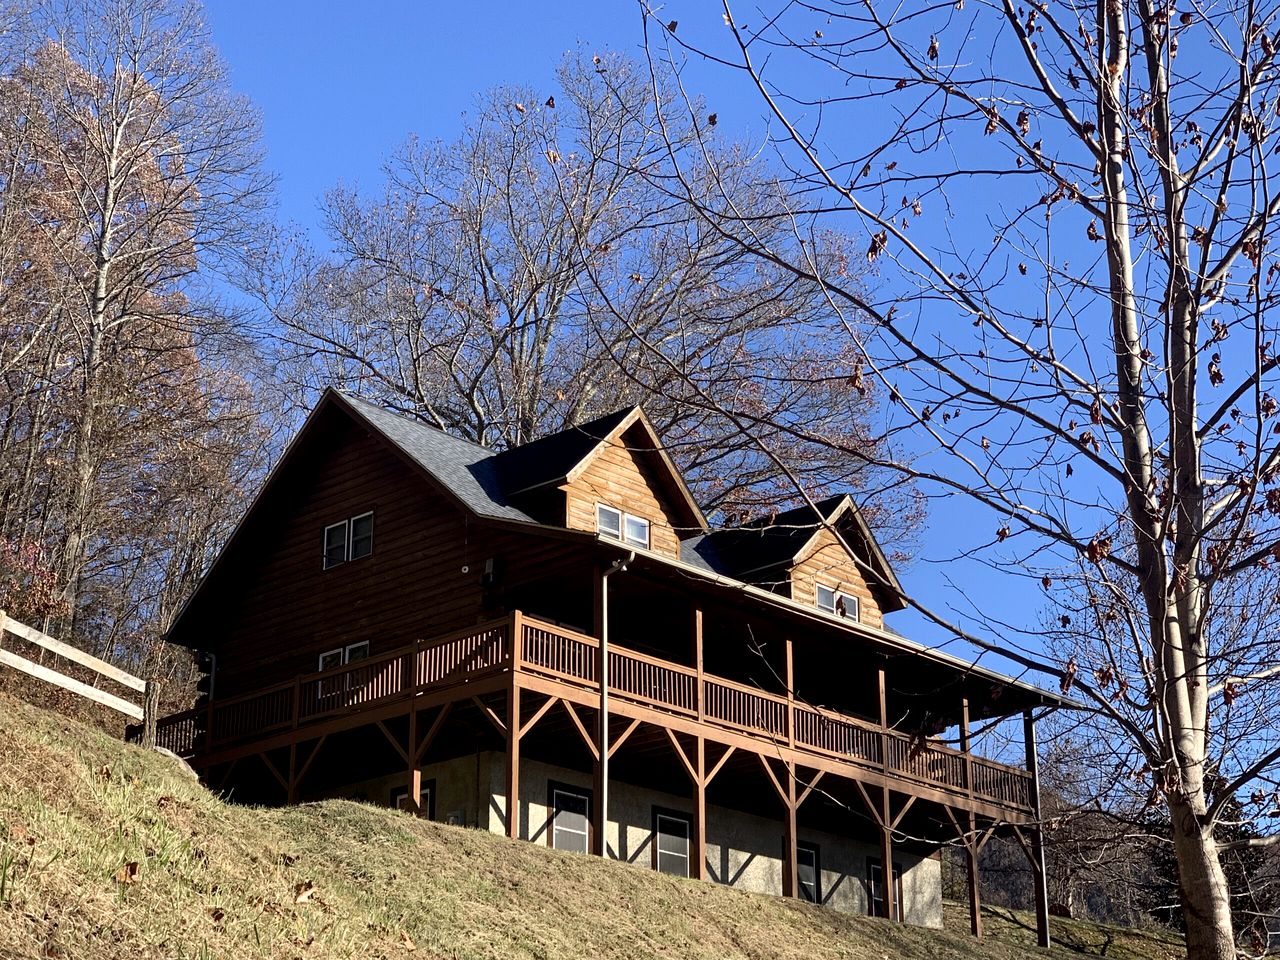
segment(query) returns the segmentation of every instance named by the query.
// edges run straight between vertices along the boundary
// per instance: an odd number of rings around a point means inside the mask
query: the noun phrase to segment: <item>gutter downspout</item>
[[[598,842],[601,856],[608,856],[606,832],[608,823],[609,741],[609,639],[608,578],[614,573],[623,572],[635,558],[635,551],[630,551],[626,557],[617,559],[601,573],[601,622],[599,678],[600,682],[600,700],[598,742],[600,773],[599,795],[600,813],[600,835]]]

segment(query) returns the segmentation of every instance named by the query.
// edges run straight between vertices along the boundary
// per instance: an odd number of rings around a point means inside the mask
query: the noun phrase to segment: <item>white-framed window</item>
[[[650,522],[646,519],[626,514],[624,522],[624,539],[626,543],[648,549],[650,545]]]
[[[801,898],[813,903],[821,903],[821,885],[818,846],[809,844],[797,844],[797,867],[799,892]]]
[[[886,917],[882,886],[882,861],[878,858],[869,858],[867,883],[868,891],[868,911],[871,916]],[[894,897],[894,911],[896,919],[901,923],[904,914],[903,897],[902,869],[900,864],[895,863],[893,867]]]
[[[422,782],[420,786],[420,802],[419,811],[421,816],[431,820],[435,820],[435,804],[434,800],[435,780],[431,779]],[[399,810],[410,810],[408,786],[392,787],[390,793],[390,807]]]
[[[589,852],[589,832],[590,800],[589,795],[559,788],[552,788],[552,831],[551,844],[554,849],[585,853]]]
[[[324,529],[324,542],[323,569],[330,569],[346,561],[347,555],[348,521],[344,521],[328,526]]]
[[[658,871],[677,876],[686,877],[690,876],[690,840],[691,830],[689,818],[665,813],[654,812],[655,867]]]
[[[650,521],[645,518],[625,512],[608,504],[597,503],[597,530],[601,535],[646,549],[650,547]]]
[[[352,662],[367,659],[369,655],[369,641],[363,641],[323,652],[319,655],[318,670],[322,672],[339,667]]]
[[[327,570],[346,562],[371,555],[373,544],[373,512],[368,512],[325,527],[323,541],[323,569]]]
[[[623,516],[622,511],[605,504],[597,504],[597,529],[600,534],[615,539],[622,539],[622,528]]]
[[[370,512],[350,519],[350,545],[347,557],[352,560],[361,558],[372,554],[373,538],[373,514]]]
[[[815,597],[817,608],[854,621],[860,621],[860,605],[857,597],[833,587],[819,583],[815,587]]]

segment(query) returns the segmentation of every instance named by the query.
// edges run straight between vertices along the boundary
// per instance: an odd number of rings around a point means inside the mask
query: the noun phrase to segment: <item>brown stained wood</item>
[[[736,751],[738,747],[732,746],[728,746],[721,755],[718,760],[712,768],[705,776],[702,784],[708,787],[727,762]]]
[[[914,804],[917,798],[914,796],[908,796],[900,811],[891,819],[890,828],[896,830],[907,813]]]
[[[294,785],[295,791],[305,778],[310,769],[312,764],[327,740],[327,736],[320,736],[316,742],[309,755],[294,779]]]
[[[756,754],[758,760],[767,775],[779,798],[784,804],[788,804],[789,800],[788,792],[783,786],[772,768],[769,757],[763,754]]]
[[[489,720],[500,734],[508,735],[509,731],[514,731],[514,735],[518,739],[520,716],[517,711],[513,716],[508,716],[506,722],[487,704],[482,701],[479,696],[472,696],[471,700]],[[509,726],[514,723],[514,727]]]
[[[409,753],[392,734],[382,720],[376,720],[375,725],[380,731],[406,764],[411,764]],[[412,738],[411,736],[410,749],[412,749]],[[414,712],[410,712],[411,719]]]
[[[784,817],[784,840],[786,851],[786,861],[784,865],[784,875],[785,895],[792,898],[799,898],[797,811],[799,806],[796,796],[796,769],[788,764]]]
[[[695,784],[699,782],[699,773],[695,765],[689,758],[683,747],[680,743],[675,733],[670,728],[664,728],[665,733],[672,746],[674,751],[681,762],[686,772]]]
[[[514,675],[508,692],[506,734],[506,800],[505,823],[507,836],[512,839],[519,839],[520,815],[520,741],[516,734],[519,728],[521,713],[521,686],[515,682]]]
[[[695,879],[706,879],[706,789],[709,778],[706,773],[705,740],[699,736],[696,746],[696,761],[697,773],[694,790],[694,851],[693,875]]]
[[[857,597],[859,602],[862,623],[875,627],[883,627],[883,613],[861,570],[832,532],[826,529],[817,532],[811,547],[791,567],[791,597],[798,602],[809,605],[815,603],[815,584],[819,582]]]
[[[517,738],[522,739],[545,715],[550,710],[559,702],[559,698],[553,697],[547,697],[531,717],[521,725],[517,733]]]
[[[483,610],[482,564],[487,557],[509,558],[503,586],[512,590],[529,578],[581,563],[580,546],[550,537],[531,537],[506,529],[469,524],[460,510],[375,439],[354,428],[337,425],[325,432],[323,450],[311,452],[280,477],[274,511],[235,545],[214,580],[202,592],[211,615],[181,618],[173,640],[219,654],[218,692],[224,698],[315,671],[320,652],[369,639],[371,656],[476,623]],[[321,547],[324,527],[367,511],[374,512],[374,549],[370,556],[322,570]],[[406,584],[413,584],[414,603],[405,603]]]
[[[609,746],[608,753],[611,758],[640,725],[641,721],[638,719],[632,719],[630,723],[620,735],[612,740]]]
[[[817,787],[820,782],[826,774],[826,771],[818,770],[805,786],[803,791],[796,800],[796,805],[798,809],[804,802]]]
[[[415,763],[420,762],[437,736],[450,713],[453,706],[453,702],[446,702],[439,710],[430,727],[415,752]]]
[[[881,881],[882,899],[886,917],[892,921],[897,920],[896,897],[897,892],[893,874],[893,843],[891,822],[891,793],[887,785],[882,789],[881,828]]]
[[[625,444],[630,431],[624,437],[603,444],[583,470],[565,484],[566,510],[566,526],[573,529],[595,532],[597,528],[596,506],[603,503],[650,521],[650,546],[653,551],[674,558],[680,557],[679,538],[676,527],[683,522],[669,495],[663,492],[663,484],[646,458]]]
[[[573,703],[567,698],[562,698],[560,701],[569,717],[595,761],[599,760],[600,752],[592,735],[588,730],[579,716]]]
[[[975,817],[970,811],[967,815],[969,839],[965,842],[966,875],[969,897],[971,934],[980,940],[983,936],[983,922],[981,912],[980,876],[979,859],[980,845],[977,839]]]
[[[288,795],[291,789],[289,781],[282,775],[271,760],[265,751],[259,754],[259,758],[263,764]]]

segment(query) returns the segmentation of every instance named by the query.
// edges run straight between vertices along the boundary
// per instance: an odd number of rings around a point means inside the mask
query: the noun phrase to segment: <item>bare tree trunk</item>
[[[1176,856],[1179,867],[1179,883],[1186,926],[1188,956],[1197,960],[1235,960],[1237,953],[1234,941],[1229,892],[1212,826],[1202,827],[1206,813],[1181,800],[1171,800],[1169,804]]]

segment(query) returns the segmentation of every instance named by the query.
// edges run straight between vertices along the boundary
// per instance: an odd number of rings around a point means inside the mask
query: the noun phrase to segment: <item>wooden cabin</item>
[[[967,852],[977,932],[976,852],[995,830],[1021,838],[1041,880],[1032,712],[1061,703],[1049,694],[924,647],[884,628],[884,618],[906,606],[898,580],[850,497],[836,497],[727,529],[711,529],[648,419],[635,407],[498,454],[332,389],[324,394],[167,637],[202,653],[209,666],[206,697],[195,709],[161,720],[160,743],[189,758],[209,785],[247,802],[290,803],[341,795],[401,807],[425,816],[568,850],[590,852],[669,872],[932,926],[941,925],[941,846],[959,843]],[[1027,764],[1002,764],[969,752],[970,724],[1026,714]]]

